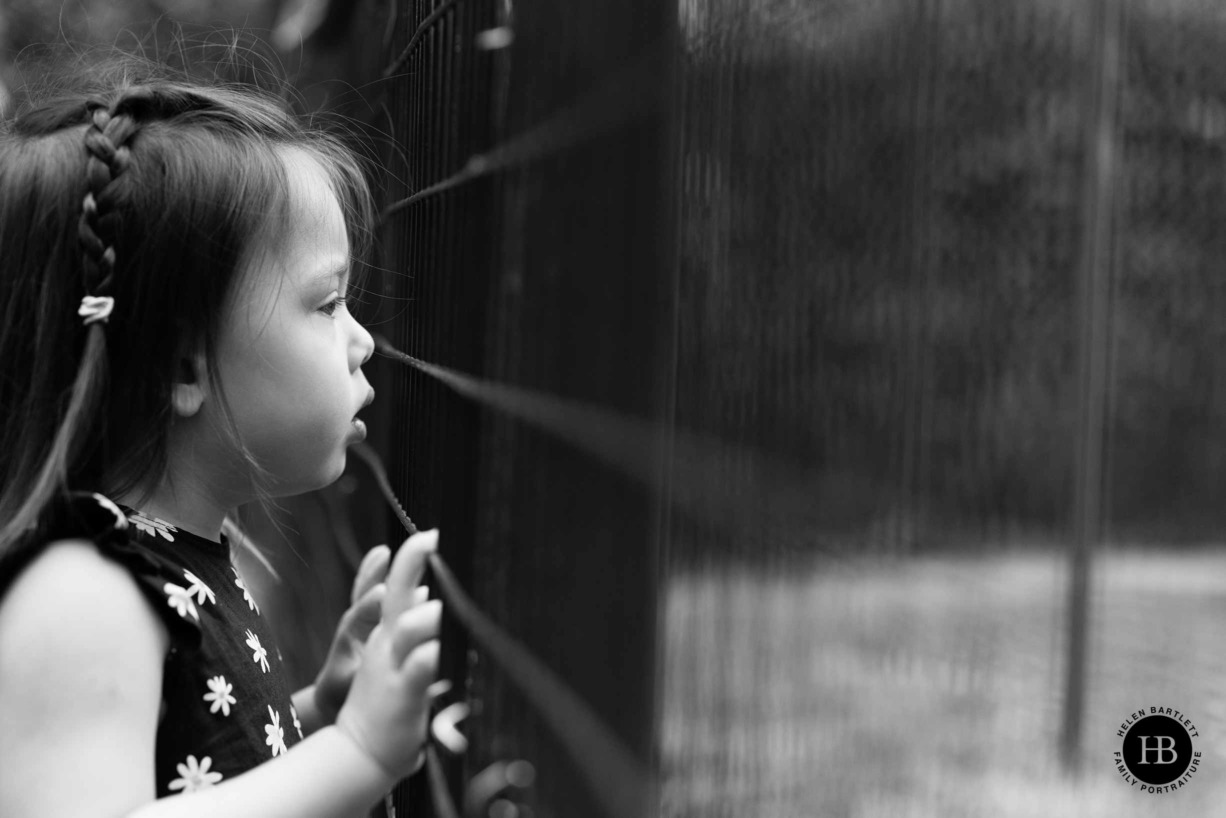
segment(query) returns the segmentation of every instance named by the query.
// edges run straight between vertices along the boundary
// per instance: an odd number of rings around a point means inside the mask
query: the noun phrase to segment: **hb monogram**
[[[1141,754],[1140,764],[1151,764],[1148,758],[1151,751],[1157,753],[1158,759],[1155,763],[1160,764],[1174,764],[1178,759],[1178,754],[1175,748],[1175,739],[1171,736],[1137,736],[1141,744]],[[1151,747],[1147,744],[1150,738],[1155,739],[1157,746]],[[1166,758],[1169,751],[1170,758]]]

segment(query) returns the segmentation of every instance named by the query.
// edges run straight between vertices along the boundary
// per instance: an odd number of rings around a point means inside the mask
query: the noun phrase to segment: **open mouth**
[[[366,423],[355,415],[351,421],[352,426],[362,439],[366,439],[367,431]],[[369,389],[368,393],[359,410],[364,409],[372,403],[376,394],[373,389]]]

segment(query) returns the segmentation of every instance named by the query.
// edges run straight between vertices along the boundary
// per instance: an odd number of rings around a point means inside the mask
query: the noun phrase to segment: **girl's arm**
[[[320,712],[316,702],[315,695],[316,686],[313,684],[299,690],[292,694],[292,702],[302,728],[304,736],[308,736],[332,722],[325,720]]]
[[[437,611],[421,607],[385,623],[383,636],[373,640],[375,659],[366,663],[359,692],[341,715],[344,727],[326,727],[274,760],[204,791],[155,800],[154,751],[167,632],[129,574],[84,541],[56,543],[27,568],[0,602],[0,815],[10,818],[69,816],[88,818],[190,818],[223,815],[232,818],[325,818],[354,815],[374,804],[410,767],[424,728],[424,690],[436,659]],[[373,726],[387,725],[387,736]]]
[[[321,818],[362,814],[395,785],[398,777],[385,770],[339,728],[332,726],[320,730],[297,744],[288,752],[228,781],[195,793],[164,798],[128,814],[132,818],[199,818],[221,816],[229,818]],[[103,815],[95,811],[79,810],[70,814],[82,816]]]

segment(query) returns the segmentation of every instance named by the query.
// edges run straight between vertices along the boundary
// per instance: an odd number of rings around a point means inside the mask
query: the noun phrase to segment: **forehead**
[[[302,294],[320,287],[336,288],[336,278],[326,274],[344,269],[349,261],[349,240],[343,212],[328,175],[317,159],[301,149],[285,149],[279,153],[284,164],[287,198],[269,219],[267,226],[253,242],[240,283],[232,292],[229,320],[260,326],[264,325],[279,301],[291,294]]]
[[[267,282],[304,281],[330,269],[334,270],[344,266],[350,257],[347,227],[341,205],[326,171],[317,158],[300,149],[285,149],[279,152],[284,165],[287,199],[282,202],[278,213],[270,218],[267,230],[255,240],[248,267],[251,283]]]
[[[288,199],[286,206],[287,223],[283,229],[284,250],[329,253],[348,256],[349,249],[346,225],[340,203],[327,172],[317,158],[300,149],[286,149],[282,154],[286,172]]]

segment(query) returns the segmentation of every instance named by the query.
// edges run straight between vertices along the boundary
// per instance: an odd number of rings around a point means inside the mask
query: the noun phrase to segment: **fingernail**
[[[439,535],[439,528],[433,528],[431,529],[417,532],[406,539],[403,544],[407,544],[411,541],[416,541],[419,546],[432,550],[437,546]]]
[[[447,679],[441,679],[434,682],[427,687],[426,693],[429,698],[433,699],[445,694],[451,690],[452,686],[452,682]]]

